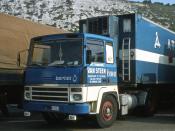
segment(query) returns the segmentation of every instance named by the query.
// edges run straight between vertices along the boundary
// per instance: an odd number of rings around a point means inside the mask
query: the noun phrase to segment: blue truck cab
[[[117,111],[119,108],[119,99],[117,83],[117,72],[115,50],[113,47],[113,39],[106,37],[98,35],[85,33],[69,33],[67,34],[62,34],[50,35],[33,38],[30,45],[28,61],[28,65],[26,69],[25,77],[24,106],[24,110],[30,112],[41,112],[46,120],[50,122],[57,118],[56,122],[61,119],[62,121],[68,115],[70,119],[76,119],[76,115],[96,115],[101,127],[109,126],[116,119],[117,115]],[[54,117],[55,114],[58,117]]]

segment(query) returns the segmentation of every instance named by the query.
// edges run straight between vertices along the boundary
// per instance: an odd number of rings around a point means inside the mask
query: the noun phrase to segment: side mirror
[[[87,50],[86,53],[86,62],[87,64],[91,64],[92,58],[92,51],[91,50]]]
[[[21,63],[21,59],[20,52],[18,52],[17,55],[17,67],[20,67]]]
[[[25,61],[27,59],[27,55],[25,53],[27,52],[28,54],[28,49],[24,49],[26,50],[22,50],[17,53],[17,67],[21,67],[21,62],[23,57],[24,58],[25,56]],[[24,59],[23,61],[23,66],[24,64]],[[22,56],[22,54],[23,54],[23,55]],[[25,66],[24,65],[24,67],[25,67]]]

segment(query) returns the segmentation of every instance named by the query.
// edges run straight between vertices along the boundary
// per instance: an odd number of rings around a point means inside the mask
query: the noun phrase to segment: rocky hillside
[[[45,24],[52,25],[57,27],[66,29],[72,31],[76,31],[78,26],[78,20],[81,19],[94,16],[105,15],[113,14],[126,13],[131,11],[131,7],[130,4],[128,4],[127,0],[0,0],[0,12],[1,12],[13,15],[22,18],[27,19]]]
[[[148,18],[154,21],[155,22],[160,24],[174,31],[175,31],[175,4],[172,5],[168,4],[158,3],[146,4],[134,2],[131,2],[132,9],[136,11],[135,12],[139,13]]]
[[[77,31],[78,29],[78,20],[80,19],[84,19],[88,17],[91,17],[105,15],[112,15],[110,14],[116,15],[125,13],[136,12],[140,13],[144,16],[162,25],[175,31],[175,5],[164,5],[160,3],[149,4],[145,4],[136,2],[128,2],[128,0],[0,0],[0,12],[16,16],[22,18],[45,24],[51,25],[56,27],[71,31]]]

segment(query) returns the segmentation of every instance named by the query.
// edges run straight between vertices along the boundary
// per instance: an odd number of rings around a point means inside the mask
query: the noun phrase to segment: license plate
[[[51,106],[51,110],[54,111],[59,111],[59,106]]]

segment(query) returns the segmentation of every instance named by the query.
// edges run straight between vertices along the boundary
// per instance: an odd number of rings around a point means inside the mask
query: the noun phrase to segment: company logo
[[[75,83],[77,80],[77,76],[75,74],[73,77],[73,82]]]
[[[169,63],[173,63],[174,51],[175,45],[175,41],[173,40],[168,39],[168,47],[167,45],[168,49],[168,59]]]
[[[173,50],[175,47],[175,40],[172,40],[168,39],[168,49],[169,49]]]
[[[159,39],[159,36],[157,31],[156,34],[156,38],[154,46],[154,48],[160,48],[161,46]]]
[[[56,80],[59,81],[63,81],[61,80],[66,81],[71,81],[71,77],[69,76],[56,76]]]
[[[56,81],[71,81],[71,80],[75,83],[77,80],[78,79],[76,75],[75,74],[72,76],[56,76]]]

